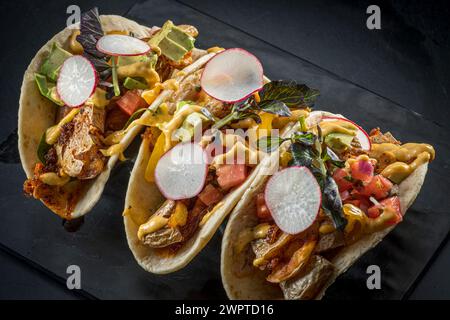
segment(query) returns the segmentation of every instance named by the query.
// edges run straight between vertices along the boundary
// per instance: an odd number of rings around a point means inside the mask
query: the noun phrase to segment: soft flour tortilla
[[[232,212],[223,236],[221,255],[221,272],[223,285],[230,299],[283,299],[282,289],[276,284],[272,284],[265,280],[266,274],[251,265],[252,258],[249,252],[245,250],[238,255],[234,250],[234,246],[241,231],[250,227],[254,227],[258,222],[254,198],[263,188],[269,176],[258,176]],[[335,267],[334,273],[315,298],[320,299],[324,296],[326,289],[360,257],[366,252],[377,245],[395,226],[364,237],[354,244],[342,248],[336,256],[330,261]],[[399,194],[403,216],[412,204],[418,194],[425,179],[428,163],[419,167],[399,185]],[[235,270],[241,270],[241,274],[237,275]],[[269,172],[273,172],[277,168],[272,167]]]
[[[18,146],[22,165],[28,179],[32,177],[35,164],[39,162],[37,155],[37,148],[42,135],[46,129],[55,124],[58,106],[41,95],[35,81],[34,76],[49,53],[54,42],[68,51],[69,47],[69,39],[73,29],[77,29],[79,25],[71,25],[56,35],[41,48],[31,62],[24,75],[21,91],[18,121]],[[90,211],[100,198],[111,171],[118,159],[118,155],[114,155],[109,158],[104,170],[101,174],[90,182],[84,194],[79,201],[71,214],[71,218],[77,218]],[[112,15],[102,15],[100,18],[102,26],[104,32],[116,30],[133,32],[136,36],[142,38],[150,36],[150,28],[140,25],[133,21],[120,16]],[[208,54],[203,50],[197,50],[193,53],[198,60],[183,70],[186,74],[197,70],[199,65],[203,65],[214,54]],[[127,132],[121,142],[125,148],[130,144],[143,126],[135,126]],[[173,90],[164,90],[148,109],[154,109],[171,94]]]
[[[266,157],[258,166],[256,166],[251,174],[243,184],[225,196],[221,203],[214,208],[214,212],[204,225],[200,227],[193,237],[183,244],[182,248],[173,255],[169,256],[164,256],[156,250],[145,245],[138,239],[137,234],[139,226],[127,215],[124,216],[124,221],[128,244],[136,260],[141,267],[147,271],[158,274],[165,274],[177,271],[185,266],[200,252],[213,236],[223,221],[242,197],[245,192],[251,187],[252,183],[257,177],[261,175],[261,171],[265,167],[261,164],[270,157]],[[137,212],[144,212],[149,214],[149,216],[158,210],[164,200],[155,183],[149,183],[144,177],[146,167],[150,157],[149,147],[144,140],[140,148],[139,153],[130,177],[125,203],[125,210],[137,210]],[[289,133],[292,129],[293,124],[288,124],[279,134],[283,136]],[[266,77],[264,81],[269,81]]]

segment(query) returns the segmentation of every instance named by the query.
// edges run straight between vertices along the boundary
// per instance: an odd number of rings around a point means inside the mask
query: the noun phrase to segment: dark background
[[[239,0],[223,1],[188,0],[177,3],[200,12],[268,43],[329,73],[386,99],[398,106],[419,113],[446,132],[449,128],[448,121],[450,114],[449,92],[450,88],[450,11],[446,2],[406,1],[279,1],[251,1]],[[0,62],[2,73],[0,89],[1,109],[0,141],[4,141],[0,146],[1,162],[8,163],[10,157],[16,156],[10,148],[15,137],[14,131],[17,126],[17,109],[23,72],[37,50],[65,25],[67,5],[78,4],[85,11],[96,4],[102,14],[117,14],[124,15],[133,10],[136,1],[111,1],[2,1],[0,5],[3,49],[0,54]],[[0,298],[51,298],[68,299],[93,298],[85,291],[75,293],[67,290],[63,279],[0,243]],[[450,246],[448,235],[437,249],[403,298],[417,299],[450,298]],[[381,7],[381,30],[367,30],[366,25],[366,7],[372,3]],[[1,194],[12,186],[1,183]],[[14,214],[14,207],[9,211],[0,214]],[[57,228],[57,220],[51,220]],[[220,35],[221,29],[213,30]],[[49,234],[48,241],[54,241]],[[165,12],[161,6],[158,11]],[[172,18],[165,15],[162,19]],[[9,199],[1,198],[4,203]]]

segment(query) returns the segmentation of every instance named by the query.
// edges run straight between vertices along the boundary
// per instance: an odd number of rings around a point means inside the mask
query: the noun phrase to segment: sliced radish
[[[95,90],[98,78],[95,68],[89,60],[82,56],[76,55],[65,60],[60,70],[57,82],[57,92],[62,101],[69,107],[77,107],[82,105],[92,94]]]
[[[191,198],[199,194],[202,190],[204,186],[208,170],[207,159],[207,155],[201,146],[195,143],[183,143],[177,145],[161,157],[155,169],[155,180],[158,187],[161,192],[167,199],[176,200]]]
[[[100,38],[97,43],[96,46],[99,51],[111,56],[131,56],[142,55],[148,53],[151,49],[149,45],[145,42],[139,39],[130,36],[124,35],[117,35],[113,34],[111,35],[106,35]]]
[[[284,169],[274,174],[268,182],[265,191],[265,200],[268,207],[275,222],[282,231],[291,234],[296,234],[302,232],[312,225],[318,215],[321,203],[321,192],[320,187],[314,176],[308,168],[301,166],[296,166]]]
[[[362,149],[367,151],[371,150],[371,144],[369,136],[365,130],[363,129],[358,125],[352,121],[342,117],[322,116],[322,121],[332,121],[341,120],[346,121],[352,124],[358,128],[358,130],[356,136],[360,144]]]
[[[245,50],[240,48],[232,48],[219,53],[209,60],[203,71],[201,79],[201,85],[207,94],[218,100],[230,103],[240,101],[246,98],[263,87],[263,70],[262,65],[258,59],[252,54]]]

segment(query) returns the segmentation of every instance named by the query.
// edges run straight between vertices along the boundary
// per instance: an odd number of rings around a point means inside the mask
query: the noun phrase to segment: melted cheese
[[[160,128],[162,132],[165,136],[165,147],[164,151],[170,150],[173,145],[173,141],[172,136],[175,130],[179,128],[182,124],[188,115],[192,113],[201,111],[202,107],[195,105],[185,105],[177,112],[176,112],[172,119],[168,122],[162,125]]]

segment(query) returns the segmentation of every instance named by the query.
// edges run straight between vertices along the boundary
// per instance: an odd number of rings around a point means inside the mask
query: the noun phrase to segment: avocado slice
[[[325,142],[331,149],[341,151],[346,149],[350,146],[354,136],[341,133],[329,133],[325,138]]]
[[[148,42],[151,46],[160,48],[163,55],[170,59],[174,61],[178,61],[183,58],[186,53],[193,49],[194,45],[195,39],[174,25],[172,21],[168,20],[163,26],[161,30],[154,36]]]
[[[123,85],[124,87],[130,90],[135,89],[147,89],[148,87],[148,85],[144,82],[139,81],[130,77],[126,77],[123,83]]]
[[[152,67],[153,68],[156,64],[157,60],[157,56],[156,54],[152,54],[151,56],[144,55],[136,56],[119,56],[117,61],[117,65],[119,66],[123,66],[139,62],[149,62],[151,68]]]
[[[73,55],[60,47],[55,43],[53,43],[49,56],[46,58],[40,68],[39,73],[45,75],[51,80],[56,81],[61,66],[66,59]]]
[[[48,82],[46,77],[44,75],[36,73],[35,76],[35,80],[36,82],[41,95],[47,98],[58,105],[62,106],[65,104],[57,97],[56,92],[56,86],[54,83]]]

